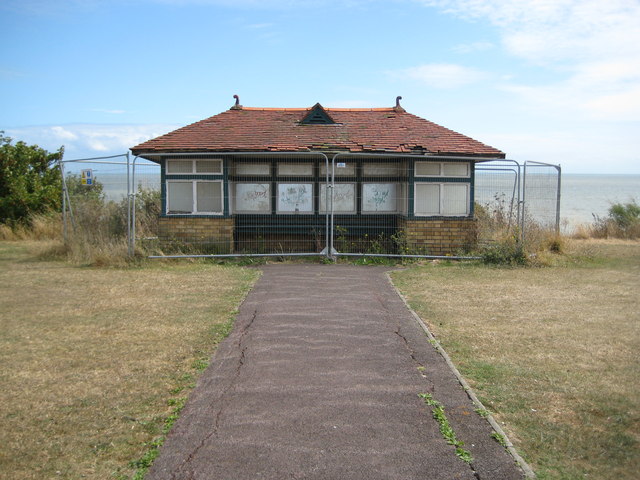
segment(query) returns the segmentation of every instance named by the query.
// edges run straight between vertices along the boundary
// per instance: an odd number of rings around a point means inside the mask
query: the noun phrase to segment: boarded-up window
[[[167,182],[167,214],[214,214],[219,215],[223,213],[223,206],[222,181],[189,181],[171,180]]]
[[[362,188],[362,213],[392,213],[397,211],[397,184],[393,183],[363,183]]]
[[[266,214],[271,213],[271,183],[235,183],[234,208],[234,213],[262,213]]]
[[[192,213],[193,209],[193,187],[192,182],[188,181],[181,182],[177,181],[171,181],[167,183],[168,213],[172,213],[177,214],[181,213],[188,214]]]
[[[469,162],[442,162],[420,161],[415,161],[415,177],[470,177],[470,166]]]
[[[168,159],[166,165],[166,173],[170,175],[177,174],[222,175],[222,159]]]
[[[389,177],[395,177],[400,176],[401,172],[400,164],[396,163],[363,163],[363,175],[366,176]]]
[[[417,216],[462,216],[468,215],[469,211],[469,185],[465,183],[425,183],[416,183],[414,186],[414,214]]]
[[[271,174],[270,169],[271,167],[269,163],[237,163],[235,166],[235,174],[242,176],[267,176]]]
[[[313,163],[296,163],[278,162],[278,175],[285,176],[313,176]]]
[[[319,197],[320,212],[324,213],[331,207],[331,197],[329,197],[329,201],[327,204],[327,192],[330,196],[333,191],[333,211],[338,214],[343,213],[356,213],[356,189],[354,183],[335,183],[333,189],[327,189],[324,183],[320,185],[320,199]]]
[[[313,183],[278,183],[277,213],[313,213]]]
[[[222,182],[196,182],[196,212],[201,213],[222,213]]]

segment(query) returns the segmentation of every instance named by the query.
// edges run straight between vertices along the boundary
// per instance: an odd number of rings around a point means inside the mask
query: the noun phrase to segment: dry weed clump
[[[591,224],[584,224],[577,226],[572,234],[572,238],[581,239],[593,238],[598,239],[616,238],[623,239],[640,239],[640,205],[634,200],[624,204],[620,203],[612,204],[609,209],[607,217],[602,217],[597,215],[593,215],[594,219]]]
[[[50,240],[62,238],[62,226],[60,213],[54,212],[49,212],[34,215],[25,223],[18,223],[12,227],[5,224],[0,224],[0,240],[11,241],[34,240]]]
[[[480,254],[486,263],[492,264],[515,265],[545,265],[553,263],[553,255],[562,254],[566,248],[566,239],[556,231],[555,225],[550,225],[539,222],[526,211],[523,224],[518,220],[515,206],[507,202],[504,197],[496,195],[494,201],[484,205],[475,204],[475,215],[477,220]]]
[[[0,240],[13,241],[43,241],[40,245],[31,247],[40,259],[63,259],[79,265],[104,266],[124,266],[148,254],[146,246],[138,245],[133,259],[128,255],[127,238],[127,218],[128,206],[126,198],[120,202],[106,201],[101,189],[89,191],[80,187],[79,180],[71,176],[67,181],[69,187],[71,211],[67,216],[67,236],[63,239],[63,224],[61,212],[52,212],[32,216],[28,222],[12,226],[0,224]],[[136,205],[136,237],[155,237],[157,233],[157,225],[160,208],[159,192],[141,189],[137,192]]]

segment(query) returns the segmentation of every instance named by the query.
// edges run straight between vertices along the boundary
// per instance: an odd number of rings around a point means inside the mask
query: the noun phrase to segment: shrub
[[[640,205],[634,200],[624,204],[620,203],[613,203],[609,209],[607,218],[593,214],[594,220],[590,226],[584,227],[573,236],[585,236],[595,238],[607,238],[611,237],[618,238],[635,239],[640,238]]]
[[[515,237],[511,237],[485,247],[481,253],[481,256],[484,262],[488,264],[499,265],[510,265],[514,266],[521,265],[526,265],[528,262],[528,256],[521,243],[519,243]]]

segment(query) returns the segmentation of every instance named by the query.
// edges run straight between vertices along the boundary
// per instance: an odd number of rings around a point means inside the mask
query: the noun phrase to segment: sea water
[[[613,175],[581,174],[563,174],[561,180],[561,215],[562,223],[572,227],[580,224],[593,223],[595,216],[602,218],[606,217],[611,206],[616,203],[626,203],[634,201],[640,205],[640,175]]]
[[[579,224],[592,224],[596,217],[605,218],[612,204],[635,201],[640,204],[640,175],[576,174],[561,174],[561,195],[560,214],[563,231],[569,232]],[[476,180],[476,201],[483,203],[494,198],[498,190],[502,190],[506,199],[510,199],[513,193],[513,178],[506,175],[498,181],[491,180],[482,188],[483,179],[479,176]],[[535,192],[546,198],[543,206],[542,202],[537,203],[533,194],[527,200],[528,208],[535,214],[537,209],[545,209],[545,218],[554,219],[555,215],[557,177],[548,177],[543,186],[544,192]],[[126,174],[118,174],[101,172],[95,176],[103,184],[107,199],[118,201],[126,196]],[[160,185],[159,168],[146,170],[136,174],[136,184],[144,188],[159,189]]]

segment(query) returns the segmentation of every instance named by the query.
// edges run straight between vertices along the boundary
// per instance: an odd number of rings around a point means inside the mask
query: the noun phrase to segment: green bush
[[[625,203],[614,203],[609,209],[607,218],[594,215],[594,222],[589,228],[589,236],[597,238],[609,238],[607,237],[634,239],[640,238],[640,206],[635,200]]]
[[[485,263],[495,265],[510,265],[515,266],[528,264],[528,257],[524,247],[512,237],[488,246],[481,252],[481,257]]]
[[[625,204],[615,204],[610,207],[609,212],[609,217],[621,231],[626,232],[635,227],[640,223],[640,206],[634,200]]]
[[[61,177],[58,162],[63,156],[63,148],[53,154],[35,145],[30,146],[20,141],[13,145],[12,139],[4,136],[0,130],[0,222],[13,227],[20,225],[28,225],[34,215],[41,214],[60,209],[61,200]]]

